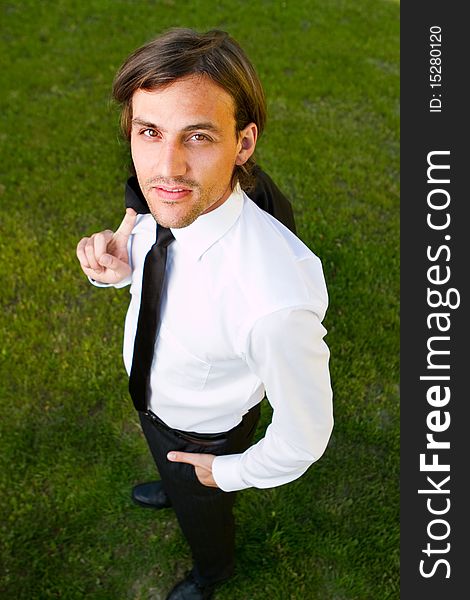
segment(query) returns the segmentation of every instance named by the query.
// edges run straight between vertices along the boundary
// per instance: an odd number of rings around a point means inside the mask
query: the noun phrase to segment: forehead
[[[164,126],[163,121],[177,125],[186,126],[193,123],[204,122],[211,122],[220,126],[232,126],[235,121],[235,106],[234,101],[230,94],[205,75],[193,75],[175,81],[168,86],[152,90],[138,89],[132,97],[132,114],[133,118],[152,122]]]

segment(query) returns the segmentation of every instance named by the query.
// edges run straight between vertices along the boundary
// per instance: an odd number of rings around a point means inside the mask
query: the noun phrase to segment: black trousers
[[[193,560],[193,574],[201,584],[210,584],[220,582],[227,579],[233,575],[235,562],[235,526],[233,510],[236,493],[205,486],[200,483],[191,464],[170,462],[167,458],[169,450],[220,455],[239,453],[244,451],[251,445],[260,414],[259,403],[247,413],[240,424],[216,439],[205,438],[195,439],[191,434],[172,429],[145,413],[140,413],[141,425],[161,478],[163,486],[171,501],[183,534],[191,549]]]

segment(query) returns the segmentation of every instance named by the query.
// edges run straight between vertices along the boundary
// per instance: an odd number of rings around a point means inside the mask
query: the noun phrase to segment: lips
[[[155,186],[153,189],[160,198],[164,200],[172,200],[174,201],[182,199],[192,193],[191,189],[180,187],[159,186]]]

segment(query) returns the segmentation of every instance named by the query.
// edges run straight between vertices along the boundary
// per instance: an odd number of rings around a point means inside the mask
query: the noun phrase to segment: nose
[[[157,169],[160,176],[169,178],[173,177],[184,176],[187,171],[187,164],[184,149],[181,144],[175,141],[166,141],[161,144],[159,149]]]

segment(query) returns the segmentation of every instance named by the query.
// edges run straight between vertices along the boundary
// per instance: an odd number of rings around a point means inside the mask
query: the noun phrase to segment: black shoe
[[[198,583],[190,571],[182,581],[175,585],[166,598],[166,600],[210,600],[213,596],[215,586],[205,586]]]
[[[171,507],[171,502],[163,488],[161,481],[153,481],[137,485],[133,488],[131,497],[134,503],[146,508],[161,509]]]

